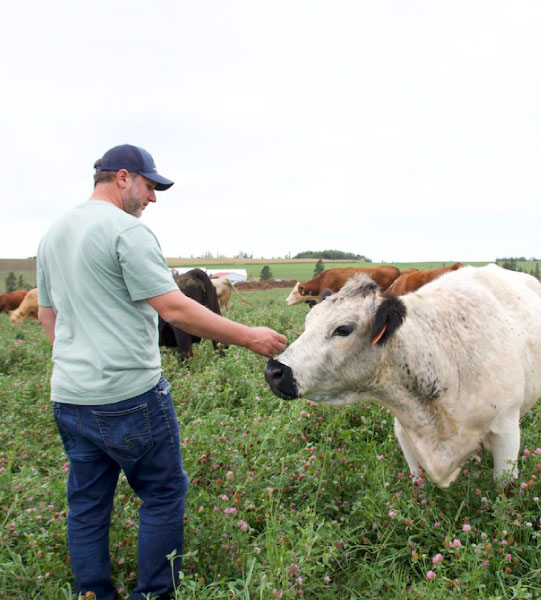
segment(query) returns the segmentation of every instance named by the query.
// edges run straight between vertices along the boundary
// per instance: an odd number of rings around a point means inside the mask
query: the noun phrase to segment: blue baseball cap
[[[153,158],[146,150],[132,145],[125,144],[114,147],[106,152],[96,166],[96,171],[117,171],[124,169],[132,173],[137,173],[156,183],[155,189],[158,191],[165,191],[175,183],[159,174],[158,173]]]

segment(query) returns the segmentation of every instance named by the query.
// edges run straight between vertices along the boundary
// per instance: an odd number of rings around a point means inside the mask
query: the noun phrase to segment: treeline
[[[34,287],[32,284],[25,281],[22,274],[17,278],[16,274],[12,270],[8,275],[5,280],[5,286],[6,292],[11,292],[17,290],[24,289],[29,290]]]
[[[528,259],[523,258],[525,257],[511,257],[507,258],[497,258],[495,263],[506,269],[515,271],[529,273],[541,281],[541,275],[539,265],[539,260],[534,258]],[[525,268],[523,265],[522,267],[517,263],[525,263],[523,262],[531,263],[532,265],[531,269]]]
[[[332,260],[356,260],[366,262],[372,262],[372,260],[366,256],[337,250],[325,250],[321,251],[307,251],[299,253],[292,258],[299,259],[310,258]]]
[[[516,263],[521,262],[535,262],[541,260],[541,259],[533,257],[528,259],[524,257],[505,257],[503,258],[496,258],[496,263],[501,264],[499,263],[508,262],[512,262]]]

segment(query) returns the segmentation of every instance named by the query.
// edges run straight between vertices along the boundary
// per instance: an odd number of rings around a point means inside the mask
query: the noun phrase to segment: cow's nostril
[[[274,384],[278,385],[283,375],[283,371],[279,362],[271,358],[267,363],[264,370],[267,383],[273,387],[273,383]]]
[[[284,399],[292,399],[298,397],[298,392],[296,382],[291,369],[289,366],[283,364],[276,360],[271,358],[267,363],[264,371],[266,380],[273,393]]]

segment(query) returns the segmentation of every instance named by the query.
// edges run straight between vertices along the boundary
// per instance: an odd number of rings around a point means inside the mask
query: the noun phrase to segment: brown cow
[[[12,312],[10,319],[12,324],[22,324],[27,318],[32,317],[37,319],[38,307],[38,296],[37,287],[27,293],[18,308]]]
[[[464,266],[462,263],[455,263],[449,267],[434,268],[411,272],[404,272],[383,292],[383,296],[387,297],[391,295],[400,296],[410,293],[417,290],[426,284],[440,277],[444,274],[458,269]]]
[[[28,290],[15,290],[17,291],[8,292],[0,295],[0,313],[5,312],[12,310],[17,309],[26,295]]]
[[[411,273],[416,272],[420,271],[419,270],[418,268],[407,268],[409,269],[400,270],[400,276]]]
[[[321,301],[321,295],[324,290],[328,289],[334,292],[339,291],[349,278],[358,273],[365,273],[369,275],[371,279],[379,285],[382,290],[386,290],[400,274],[400,270],[396,267],[389,265],[384,265],[377,267],[362,267],[334,268],[323,271],[313,279],[302,283],[297,283],[285,301],[289,305],[312,301],[318,302]]]

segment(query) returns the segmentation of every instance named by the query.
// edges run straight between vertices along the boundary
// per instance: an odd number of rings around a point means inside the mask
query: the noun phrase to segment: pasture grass
[[[323,600],[345,599],[533,599],[541,597],[540,505],[541,487],[541,409],[538,405],[524,418],[518,483],[507,495],[500,495],[492,484],[491,459],[485,451],[468,461],[457,481],[447,490],[438,489],[428,479],[410,483],[405,462],[393,433],[391,415],[379,406],[361,405],[339,408],[316,405],[305,400],[285,402],[270,394],[262,376],[265,359],[235,346],[218,355],[207,340],[195,346],[193,358],[183,364],[174,350],[162,349],[164,375],[169,380],[180,423],[183,460],[191,480],[187,501],[183,570],[175,598],[192,600],[300,598]],[[0,598],[72,600],[66,528],[66,485],[68,466],[49,406],[50,348],[44,333],[35,321],[11,327],[8,315],[0,315],[0,416]],[[135,582],[138,499],[121,476],[116,497],[111,534],[112,569],[121,599],[127,597]],[[233,307],[227,316],[248,324],[268,325],[286,334],[291,341],[301,333],[307,307],[284,305],[288,290],[244,292],[254,306],[247,306],[233,296]]]

